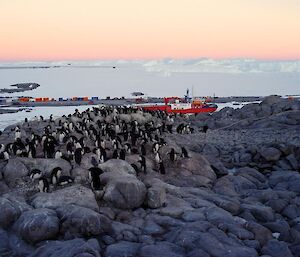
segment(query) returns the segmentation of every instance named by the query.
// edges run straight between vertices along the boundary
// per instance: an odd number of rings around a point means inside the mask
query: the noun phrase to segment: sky
[[[250,58],[272,60],[300,60],[300,0],[294,0],[150,0],[83,0],[0,0],[0,61],[31,60],[85,60],[126,59],[195,58],[206,57],[215,59],[230,58]]]

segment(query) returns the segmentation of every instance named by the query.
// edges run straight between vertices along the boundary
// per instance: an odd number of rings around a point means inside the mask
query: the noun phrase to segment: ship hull
[[[216,111],[217,109],[217,107],[205,107],[197,108],[179,109],[171,109],[171,107],[166,105],[163,105],[159,106],[146,106],[140,107],[143,109],[149,111],[164,111],[168,113],[175,113],[186,114],[205,113],[211,113]]]

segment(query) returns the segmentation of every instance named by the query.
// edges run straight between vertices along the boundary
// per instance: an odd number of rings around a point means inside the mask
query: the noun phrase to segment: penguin
[[[0,160],[9,160],[10,158],[10,156],[8,152],[6,151],[2,152],[0,154]]]
[[[102,163],[106,162],[107,158],[106,150],[102,148],[100,148],[101,153],[100,158],[100,163]]]
[[[169,153],[168,153],[170,156],[170,160],[173,162],[177,160],[177,154],[174,149],[173,147]]]
[[[100,146],[104,149],[106,149],[106,141],[103,139],[101,139],[100,144]]]
[[[161,156],[160,155],[158,151],[155,156],[155,160],[158,165],[162,160]]]
[[[181,147],[181,152],[182,150],[181,157],[185,158],[189,158],[188,152],[187,151],[185,147]]]
[[[146,174],[146,160],[144,156],[140,155],[139,159],[138,163],[139,162],[141,166],[141,170]]]
[[[208,127],[207,125],[204,125],[202,131],[205,133],[207,133]]]
[[[30,178],[33,180],[40,179],[42,176],[42,171],[38,169],[33,169],[30,173]]]
[[[152,149],[153,153],[155,153],[156,154],[159,150],[160,147],[159,142],[158,144],[157,142],[153,144]]]
[[[17,126],[15,129],[15,140],[22,138],[21,137],[21,132],[19,127]]]
[[[159,172],[162,174],[166,174],[165,171],[165,167],[162,160],[161,162],[160,160],[159,165]]]
[[[137,175],[139,172],[139,170],[136,164],[132,163],[134,164],[131,164],[131,165],[135,171]]]
[[[68,184],[70,184],[74,182],[74,179],[72,177],[68,176],[60,176],[58,179],[58,180],[57,184],[61,186]]]
[[[176,130],[178,134],[182,134],[183,133],[184,125],[183,123],[182,123],[178,125],[176,129]]]
[[[42,178],[39,178],[38,184],[38,188],[40,192],[47,192],[48,194],[49,190],[49,185],[48,180],[44,177],[40,177]]]
[[[55,154],[55,159],[60,159],[62,156],[62,154],[60,150],[57,150]]]
[[[117,149],[115,149],[112,156],[112,159],[118,159],[119,158],[119,154]]]
[[[144,142],[141,146],[141,155],[146,156],[146,151],[145,144]]]
[[[126,151],[123,149],[121,149],[120,152],[119,157],[121,160],[125,160],[126,155]]]
[[[169,124],[168,124],[166,126],[168,132],[172,134],[174,132],[172,131],[173,125]]]
[[[60,177],[62,173],[62,169],[59,167],[54,168],[51,172],[51,182],[54,186],[55,185],[58,183],[59,177]]]
[[[75,161],[79,166],[81,164],[82,156],[82,148],[76,148],[74,155],[75,159]]]
[[[5,150],[5,145],[4,144],[0,144],[0,153],[4,152]]]
[[[89,169],[89,177],[91,182],[91,186],[94,191],[98,191],[102,189],[100,181],[100,176],[103,172],[100,168],[94,167],[93,167]]]
[[[66,135],[64,132],[60,132],[58,136],[59,143],[62,144],[64,141],[64,139]]]
[[[125,149],[126,152],[130,154],[131,152],[131,145],[129,143],[125,143],[124,145]]]

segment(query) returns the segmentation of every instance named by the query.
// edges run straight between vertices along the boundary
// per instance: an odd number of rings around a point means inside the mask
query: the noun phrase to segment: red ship
[[[167,97],[165,98],[164,99],[164,103],[153,103],[137,104],[136,107],[142,108],[142,109],[150,111],[158,111],[156,110],[164,111],[168,113],[194,114],[199,113],[210,113],[216,111],[218,107],[216,104],[208,103],[207,102],[209,101],[202,101],[199,99],[193,99],[191,102],[188,98],[184,99],[177,97]]]

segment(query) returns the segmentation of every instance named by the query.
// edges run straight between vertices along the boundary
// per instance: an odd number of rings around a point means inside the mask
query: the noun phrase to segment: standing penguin
[[[40,177],[42,178],[39,178],[38,184],[38,188],[40,192],[49,192],[49,185],[48,180],[44,177]]]
[[[102,189],[100,181],[100,176],[103,172],[100,168],[96,167],[93,167],[89,169],[89,177],[91,182],[91,186],[94,191],[98,191]]]
[[[181,157],[185,158],[189,158],[188,152],[187,151],[185,147],[182,147],[181,150],[182,150]]]
[[[120,152],[119,157],[121,160],[125,160],[126,155],[126,151],[123,149],[121,149]]]
[[[117,149],[115,149],[112,156],[112,159],[118,159],[119,158],[119,154]]]
[[[0,160],[9,160],[10,158],[10,156],[8,152],[6,151],[4,151],[0,153]]]
[[[144,156],[140,155],[138,163],[139,161],[141,168],[141,169],[144,173],[145,175],[146,173],[146,160]]]
[[[82,148],[76,148],[75,151],[74,155],[75,155],[74,157],[76,158],[74,158],[76,163],[79,165],[81,164],[82,156]]]
[[[146,152],[145,143],[142,144],[140,150],[141,148],[141,155],[146,156]]]
[[[59,177],[60,177],[62,173],[62,169],[59,167],[54,168],[51,172],[51,182],[54,186],[55,185],[58,183]]]
[[[208,126],[206,125],[204,125],[202,130],[205,134],[207,132],[208,128]]]
[[[107,154],[105,149],[104,148],[100,148],[101,153],[100,157],[100,161],[99,159],[100,163],[102,163],[106,162],[107,158]]]
[[[160,146],[158,142],[155,142],[152,147],[153,154],[154,152],[156,154],[159,150]]]
[[[177,154],[174,149],[173,147],[169,153],[168,153],[170,156],[170,160],[173,162],[177,160]]]
[[[160,160],[159,165],[159,172],[162,174],[166,174],[165,171],[165,167],[162,160],[161,162]]]
[[[158,151],[155,156],[155,160],[158,165],[162,160],[161,156],[160,155]]]

